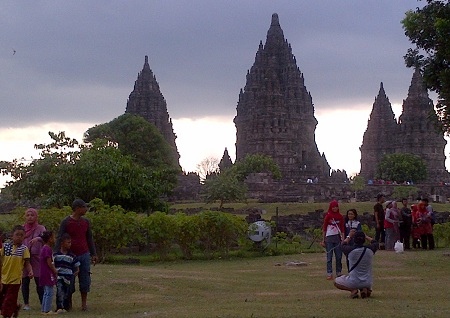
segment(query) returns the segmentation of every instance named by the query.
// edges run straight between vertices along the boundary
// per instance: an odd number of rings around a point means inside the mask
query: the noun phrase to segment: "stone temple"
[[[134,85],[134,89],[129,96],[125,112],[142,116],[148,121],[156,126],[164,138],[173,149],[173,156],[178,165],[180,156],[175,142],[176,136],[173,130],[172,120],[169,116],[165,99],[160,90],[160,88],[155,76],[150,68],[148,61],[148,56],[145,56],[145,61],[142,71],[139,73]]]
[[[449,175],[445,167],[445,159],[444,148],[446,144],[443,134],[435,128],[436,116],[432,100],[430,99],[419,70],[415,70],[409,89],[407,98],[403,102],[402,113],[397,122],[388,98],[381,83],[378,95],[375,99],[368,123],[367,129],[364,134],[362,146],[360,147],[361,155],[361,168],[360,175],[367,180],[376,178],[378,164],[385,154],[402,153],[410,153],[419,156],[426,162],[428,170],[428,182],[440,182],[448,179]]]
[[[319,153],[315,139],[315,130],[318,123],[314,115],[314,108],[311,95],[305,87],[303,75],[298,67],[290,45],[285,39],[277,14],[273,14],[265,45],[260,41],[253,66],[247,73],[245,87],[240,92],[237,107],[237,114],[234,119],[237,131],[236,138],[236,160],[243,159],[246,155],[260,153],[271,157],[279,164],[284,181],[295,182],[304,181],[308,178],[319,178],[330,177],[330,167],[324,155]]]

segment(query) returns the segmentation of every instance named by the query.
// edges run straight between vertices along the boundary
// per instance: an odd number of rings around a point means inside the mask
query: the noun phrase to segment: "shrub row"
[[[232,247],[246,244],[248,225],[244,219],[228,213],[213,211],[205,211],[195,215],[189,216],[183,213],[178,213],[171,215],[161,212],[155,212],[147,216],[133,212],[128,212],[118,205],[110,207],[97,198],[90,202],[91,211],[85,215],[90,220],[98,255],[102,260],[112,251],[119,248],[139,245],[144,246],[152,245],[163,259],[175,244],[179,246],[184,258],[191,259],[194,252],[202,252],[208,257],[212,257],[214,253],[226,256]],[[71,213],[69,206],[62,209],[43,209],[39,211],[39,223],[43,225],[48,229],[57,233],[62,219]],[[24,209],[17,209],[11,219],[4,226],[3,231],[9,230],[13,224],[23,224]]]

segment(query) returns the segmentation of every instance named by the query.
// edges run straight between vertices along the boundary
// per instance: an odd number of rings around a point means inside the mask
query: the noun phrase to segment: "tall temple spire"
[[[399,130],[391,104],[385,92],[383,84],[381,81],[378,94],[375,98],[366,131],[363,136],[363,143],[360,148],[361,152],[361,175],[367,179],[373,179],[376,174],[377,166],[385,153],[392,153],[397,145],[395,139],[392,137],[397,135]]]
[[[135,82],[133,91],[130,93],[125,112],[142,116],[148,121],[156,126],[164,138],[173,149],[173,155],[175,162],[179,165],[179,155],[175,141],[176,137],[175,132],[174,134],[172,123],[168,113],[165,99],[161,92],[156,78],[150,68],[148,61],[148,56],[145,56],[144,65]]]
[[[361,150],[361,175],[368,179],[376,178],[377,167],[383,156],[387,154],[402,153],[414,154],[420,157],[426,162],[428,171],[427,182],[437,182],[448,179],[449,175],[445,167],[445,161],[444,148],[446,143],[442,133],[436,130],[435,123],[437,119],[432,102],[423,81],[420,71],[416,69],[413,75],[407,98],[403,101],[402,112],[397,123],[390,103],[384,91],[383,83],[381,83],[378,95],[375,99],[366,132],[364,134]]]
[[[272,157],[280,167],[283,177],[290,181],[295,180],[299,181],[316,176],[320,178],[329,176],[330,167],[325,158],[320,155],[315,140],[315,132],[317,121],[314,115],[314,108],[311,96],[304,85],[304,78],[298,67],[290,45],[285,39],[279,22],[278,15],[273,13],[265,45],[260,42],[254,63],[246,77],[246,85],[239,95],[237,114],[234,120],[237,130],[236,153],[236,159],[240,160],[248,154],[260,153]]]

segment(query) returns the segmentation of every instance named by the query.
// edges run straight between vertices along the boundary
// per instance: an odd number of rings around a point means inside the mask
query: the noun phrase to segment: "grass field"
[[[337,290],[330,281],[325,280],[325,253],[301,254],[283,256],[207,261],[187,261],[154,263],[144,266],[116,265],[96,265],[92,271],[93,286],[89,298],[89,312],[80,311],[79,293],[74,295],[74,310],[63,315],[70,317],[215,317],[367,317],[450,317],[450,256],[446,255],[450,250],[439,249],[432,251],[411,251],[401,254],[379,250],[375,256],[374,271],[374,291],[370,299],[349,299],[349,292]],[[33,317],[39,314],[35,292],[31,296],[33,310],[29,312],[22,312],[20,317]],[[288,261],[306,262],[307,266],[285,266]]]

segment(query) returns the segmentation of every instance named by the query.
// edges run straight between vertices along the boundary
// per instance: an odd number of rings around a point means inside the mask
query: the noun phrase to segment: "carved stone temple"
[[[125,112],[142,116],[148,121],[156,126],[164,138],[173,149],[173,156],[179,166],[179,160],[180,156],[175,142],[176,136],[173,130],[172,120],[169,116],[165,99],[160,90],[160,88],[155,76],[150,68],[148,61],[148,56],[145,56],[145,60],[144,65],[135,82],[133,91],[129,95]]]
[[[368,123],[367,129],[364,134],[361,150],[361,175],[367,180],[375,178],[378,164],[385,154],[402,153],[414,154],[420,157],[426,162],[428,170],[428,182],[439,182],[448,179],[449,175],[445,167],[445,159],[444,148],[446,144],[443,134],[435,128],[436,116],[432,100],[430,99],[419,70],[415,70],[409,89],[407,98],[403,102],[402,113],[397,122],[388,98],[381,83],[378,95],[375,99]]]
[[[253,65],[246,75],[246,85],[240,92],[237,107],[237,114],[234,119],[237,131],[236,138],[236,159],[240,160],[249,154],[261,153],[272,157],[279,165],[282,173],[283,179],[295,182],[316,177],[321,178],[329,176],[330,167],[324,155],[319,153],[315,139],[315,130],[318,123],[314,115],[314,108],[311,95],[305,87],[303,75],[298,67],[290,45],[285,39],[277,14],[273,14],[265,45],[261,41]]]

